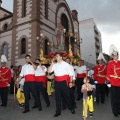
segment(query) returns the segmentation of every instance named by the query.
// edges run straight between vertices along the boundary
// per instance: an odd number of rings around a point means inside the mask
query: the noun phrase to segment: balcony
[[[99,41],[99,35],[95,34],[95,39],[98,43]]]
[[[100,47],[99,43],[97,42],[95,42],[95,45],[98,50]]]
[[[97,30],[96,26],[94,26],[94,30],[96,34],[99,34],[98,29]]]

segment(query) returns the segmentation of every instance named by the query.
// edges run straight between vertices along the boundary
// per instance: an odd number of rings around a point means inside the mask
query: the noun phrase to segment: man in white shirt
[[[70,92],[70,96],[72,104],[73,107],[76,108],[75,95],[74,94],[75,86],[75,82],[76,78],[75,77],[75,73],[74,69],[72,65],[70,65],[70,58],[66,58],[66,60],[65,61],[69,64],[73,74],[72,76],[73,78],[73,84],[72,82],[73,85],[70,89],[69,87]],[[66,109],[66,103],[64,98],[63,96],[62,102],[62,106],[63,108],[62,107],[63,110]]]
[[[54,116],[55,117],[59,117],[57,116],[61,115],[61,106],[62,94],[65,100],[69,110],[71,110],[71,113],[74,114],[75,114],[75,111],[74,111],[70,97],[69,86],[71,89],[72,85],[72,76],[73,74],[71,70],[70,65],[62,60],[62,54],[58,53],[57,52],[56,57],[57,62],[52,62],[52,63],[48,70],[48,73],[54,72],[55,76],[55,88],[56,104],[56,112]],[[69,77],[70,77],[70,81],[68,82]]]
[[[24,88],[25,102],[25,111],[24,109],[23,113],[26,113],[30,111],[29,104],[29,99],[30,93],[31,93],[35,101],[35,105],[38,107],[38,110],[40,109],[41,111],[41,108],[39,108],[41,106],[39,106],[40,104],[37,96],[36,89],[35,74],[36,65],[33,64],[33,62],[31,62],[31,57],[30,55],[26,55],[25,57],[26,63],[23,67],[22,65],[22,69],[18,79],[17,86],[17,87],[19,86],[19,82],[20,82],[23,76],[24,76],[25,80],[24,84]]]
[[[49,107],[50,106],[50,102],[48,96],[46,87],[47,81],[46,74],[47,68],[45,66],[41,65],[40,60],[41,59],[36,59],[35,62],[37,66],[37,70],[36,68],[35,72],[36,84],[37,94],[41,108],[42,111],[42,109],[40,97],[40,94],[41,92],[46,103],[46,107]],[[35,105],[34,108],[36,107]]]
[[[76,73],[77,73],[77,82],[76,80],[77,84],[77,101],[81,99],[83,96],[82,91],[81,93],[81,88],[83,84],[83,80],[86,75],[86,65],[85,67],[84,62],[85,61],[81,60],[79,62],[80,65],[79,66],[75,66],[74,68]]]

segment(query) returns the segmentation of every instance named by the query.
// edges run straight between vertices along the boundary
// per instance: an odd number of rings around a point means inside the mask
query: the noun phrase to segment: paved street
[[[54,96],[50,97],[51,105],[49,108],[46,108],[45,104],[43,100],[43,97],[42,99],[43,107],[42,105],[43,110],[41,111],[36,110],[38,109],[30,109],[32,110],[28,113],[24,114],[21,112],[25,109],[21,109],[18,107],[18,103],[16,101],[16,106],[17,107],[13,108],[13,96],[11,95],[9,95],[9,99],[8,106],[5,108],[0,107],[0,120],[57,120],[55,119],[60,120],[82,120],[82,103],[81,101],[77,102],[77,105],[76,114],[70,114],[72,113],[68,110],[66,110],[62,111],[62,112],[61,116],[60,116],[56,118],[53,117],[53,116],[55,113],[55,103]],[[99,104],[99,105],[94,104],[95,108],[95,110],[93,118],[89,118],[88,116],[88,120],[116,120],[120,119],[120,116],[117,118],[114,117],[111,111],[110,100],[109,96],[107,99],[106,97],[106,101],[104,105],[103,104]],[[33,100],[31,100],[30,103],[31,107],[33,104]]]

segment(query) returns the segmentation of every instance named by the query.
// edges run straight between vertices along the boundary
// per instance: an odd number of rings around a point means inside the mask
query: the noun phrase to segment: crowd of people
[[[36,58],[35,62],[31,62],[31,56],[26,54],[25,58],[26,64],[22,66],[20,65],[17,67],[11,66],[9,70],[6,66],[7,59],[6,58],[3,54],[1,58],[0,79],[0,86],[1,106],[6,108],[7,104],[8,91],[10,91],[10,94],[16,94],[17,99],[19,103],[19,108],[24,107],[24,109],[23,113],[26,113],[30,111],[29,101],[31,96],[31,94],[34,99],[34,104],[32,108],[34,109],[36,108],[40,111],[42,111],[42,106],[41,102],[40,95],[42,95],[46,104],[46,107],[50,107],[50,103],[49,96],[50,96],[55,92],[56,107],[56,111],[55,112],[54,117],[57,117],[61,115],[61,110],[68,108],[72,114],[75,114],[75,108],[77,108],[76,101],[83,100],[83,115],[82,113],[83,118],[87,118],[88,116],[88,110],[89,112],[89,116],[93,118],[94,106],[94,101],[98,104],[103,103],[101,104],[105,104],[105,95],[109,96],[108,95],[109,91],[109,87],[111,90],[111,105],[112,111],[115,117],[117,117],[120,113],[120,64],[118,52],[115,46],[111,45],[110,50],[110,55],[112,59],[112,60],[107,63],[102,53],[100,53],[97,60],[98,64],[91,70],[85,65],[84,64],[84,60],[79,60],[78,64],[73,66],[74,65],[70,65],[70,58],[67,57],[64,61],[61,53],[56,53],[56,57],[55,55],[56,60],[52,61],[51,65],[47,68],[46,66],[41,64],[41,60]],[[75,90],[77,90],[77,100],[75,97]]]

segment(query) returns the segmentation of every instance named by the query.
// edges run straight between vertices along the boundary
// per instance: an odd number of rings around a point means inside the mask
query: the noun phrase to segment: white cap
[[[5,55],[2,55],[1,58],[1,62],[5,62],[6,64],[7,60],[7,59]]]
[[[118,51],[116,47],[112,44],[111,46],[110,44],[109,50],[109,54],[110,56],[114,56],[118,54]]]
[[[107,62],[102,53],[100,53],[97,60],[103,60],[106,64]]]

